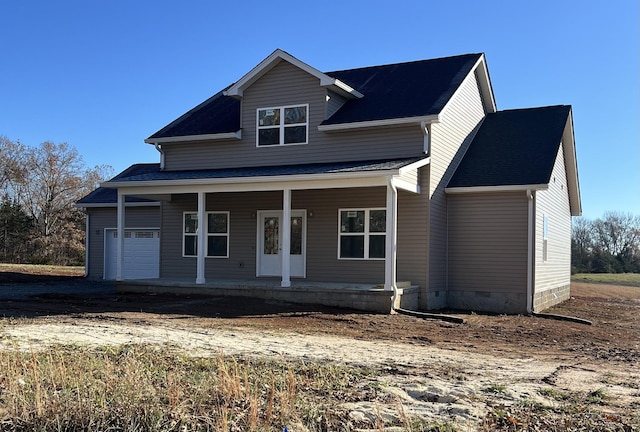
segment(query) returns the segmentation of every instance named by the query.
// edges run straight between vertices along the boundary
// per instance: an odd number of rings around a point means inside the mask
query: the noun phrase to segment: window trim
[[[338,260],[359,261],[382,261],[386,260],[386,246],[385,249],[385,256],[380,258],[374,257],[369,257],[370,236],[380,236],[385,238],[385,246],[388,238],[386,228],[384,232],[370,232],[370,211],[385,211],[385,221],[387,216],[385,207],[370,207],[368,208],[339,208],[337,217],[338,219],[337,227],[338,233],[337,256]],[[350,211],[365,211],[365,223],[363,232],[355,233],[345,233],[341,232],[341,213]],[[364,255],[362,258],[356,257],[341,257],[341,236],[364,236]]]
[[[230,211],[205,211],[206,223],[206,230],[205,235],[206,239],[205,258],[212,258],[216,259],[223,258],[229,258],[230,240]],[[208,233],[208,220],[210,214],[225,214],[227,217],[226,233]],[[226,237],[227,239],[226,255],[222,255],[216,256],[212,255],[208,255],[208,237]],[[197,258],[197,249],[195,255],[185,255],[185,241],[187,236],[197,238],[200,227],[200,221],[198,221],[198,227],[195,233],[189,233],[185,232],[186,228],[185,222],[186,222],[186,214],[193,214],[197,216],[197,211],[184,211],[183,214],[182,249],[181,253],[183,258]]]
[[[308,144],[309,140],[309,103],[305,104],[297,104],[266,107],[261,107],[256,109],[256,148],[264,148],[285,146],[302,145]],[[297,107],[305,107],[306,111],[306,123],[285,124],[284,110],[288,108],[294,108]],[[281,110],[280,123],[278,126],[273,125],[269,126],[260,126],[259,121],[259,114],[261,110],[277,109]],[[287,143],[284,142],[284,136],[285,128],[290,127],[297,127],[305,125],[305,142]],[[260,145],[260,129],[274,129],[277,127],[279,130],[279,140],[278,144],[264,145]]]

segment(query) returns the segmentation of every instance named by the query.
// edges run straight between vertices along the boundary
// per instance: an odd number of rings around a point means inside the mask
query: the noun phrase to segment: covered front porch
[[[165,293],[183,295],[229,296],[249,297],[303,304],[314,304],[354,309],[377,313],[393,313],[394,309],[416,310],[419,306],[419,286],[413,286],[408,282],[397,282],[397,295],[393,305],[393,291],[385,290],[383,285],[341,282],[315,282],[297,279],[292,280],[289,287],[281,287],[281,280],[276,278],[238,280],[230,279],[209,279],[204,283],[196,283],[190,280],[170,278],[119,281],[116,286],[119,292],[142,292]]]
[[[429,163],[427,157],[391,161],[288,167],[234,170],[215,170],[177,173],[160,171],[149,176],[122,178],[107,185],[118,189],[116,281],[122,290],[246,296],[275,299],[297,303],[312,303],[388,313],[395,307],[417,308],[419,290],[410,283],[398,284],[398,222],[399,191],[404,191],[404,204],[412,209],[405,213],[415,219],[406,223],[403,238],[406,245],[422,245],[418,231],[425,231],[424,198],[420,196],[419,168]],[[160,278],[151,280],[124,280],[125,196],[147,197],[161,201],[161,241]],[[407,261],[401,280],[412,280],[419,286],[422,280],[421,248],[406,247]],[[275,230],[267,229],[267,222],[274,224]],[[220,229],[212,228],[219,218]]]

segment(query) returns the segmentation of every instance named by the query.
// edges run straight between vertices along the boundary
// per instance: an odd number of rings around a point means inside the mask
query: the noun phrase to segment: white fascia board
[[[549,185],[547,184],[538,184],[536,185],[516,185],[494,186],[484,186],[462,187],[451,187],[445,188],[445,194],[457,194],[478,193],[501,192],[512,192],[534,190],[547,190]]]
[[[152,189],[159,189],[164,193],[179,194],[203,192],[208,193],[243,192],[280,191],[285,189],[296,190],[312,190],[325,189],[348,188],[375,187],[375,186],[384,187],[388,181],[386,176],[379,177],[357,178],[347,180],[308,180],[304,182],[287,182],[254,183],[216,184],[187,185],[134,187],[121,190],[124,195],[145,193]]]
[[[411,124],[436,123],[440,121],[440,115],[432,115],[430,116],[409,117],[368,121],[359,122],[324,125],[319,125],[318,130],[322,132],[328,132],[355,129],[376,127],[383,126],[406,125]]]
[[[486,61],[484,53],[483,53],[473,69],[477,72],[478,79],[480,88],[483,93],[483,101],[485,105],[485,108],[488,112],[492,113],[497,111],[497,106]]]
[[[462,91],[465,81],[478,72],[478,80],[479,90],[482,92],[481,97],[485,111],[489,113],[493,113],[497,110],[495,100],[489,79],[488,72],[484,58],[484,54],[483,53],[471,69],[469,73],[461,83],[449,99],[441,111],[441,114],[447,111],[449,107],[457,97],[458,93]]]
[[[225,96],[238,97],[243,97],[243,91],[274,67],[279,61],[284,60],[298,68],[320,80],[321,86],[334,86],[342,93],[346,93],[347,96],[360,98],[364,96],[356,90],[338,80],[333,78],[294,57],[281,49],[276,49],[275,51],[247,73],[238,81],[231,86],[223,93]]]
[[[562,142],[562,146],[565,159],[567,181],[569,192],[570,207],[572,216],[581,216],[582,212],[580,192],[577,161],[572,114],[572,110],[570,109],[566,124],[563,133]]]
[[[403,175],[409,172],[427,165],[430,164],[430,157],[425,157],[425,158],[404,166],[399,169],[399,175]]]
[[[185,193],[192,193],[200,191],[209,192],[241,192],[279,190],[286,188],[294,190],[361,187],[387,186],[388,177],[399,175],[398,169],[380,171],[352,173],[305,175],[266,176],[256,177],[213,179],[196,179],[157,181],[121,182],[103,184],[103,187],[118,188],[120,192],[129,195]]]
[[[116,208],[118,203],[88,203],[86,204],[75,204],[74,206],[78,208],[112,208],[110,207]],[[125,203],[125,207],[155,207],[160,206],[160,202],[136,202],[132,203]]]
[[[396,177],[392,177],[393,184],[396,188],[400,189],[417,194],[420,194],[421,190],[419,185],[401,178]]]
[[[364,97],[364,95],[350,86],[343,82],[325,75],[329,80],[321,80],[321,86],[328,87],[333,87],[334,90],[346,97],[354,98],[360,98]]]
[[[171,137],[155,138],[149,138],[144,140],[145,143],[150,144],[176,143],[181,142],[207,141],[212,140],[237,139],[237,140],[241,139],[241,130],[237,130],[239,131],[224,133],[212,134],[192,135]]]

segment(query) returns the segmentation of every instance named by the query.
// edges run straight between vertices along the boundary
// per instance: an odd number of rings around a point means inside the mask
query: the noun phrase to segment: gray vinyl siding
[[[326,118],[330,117],[341,107],[342,107],[347,100],[346,98],[331,91],[327,91],[326,114]]]
[[[239,167],[244,166],[270,166],[288,164],[385,159],[419,156],[423,153],[423,135],[418,125],[335,132],[319,132],[318,125],[326,118],[327,106],[327,90],[321,87],[318,79],[282,60],[278,65],[245,90],[242,102],[242,140],[225,140],[193,143],[164,144],[166,170],[174,170]],[[256,109],[296,104],[309,104],[309,125],[308,144],[261,147],[256,147]]]
[[[535,294],[548,290],[569,285],[570,281],[571,251],[571,217],[564,157],[562,146],[560,146],[550,180],[548,189],[536,193],[535,268]],[[548,261],[543,261],[543,219],[545,215],[548,219]]]
[[[470,74],[465,80],[445,109],[440,123],[433,124],[431,128],[431,175],[429,184],[430,204],[430,234],[429,281],[427,291],[435,293],[446,290],[446,252],[447,242],[446,231],[447,215],[446,198],[444,189],[452,176],[473,137],[478,126],[485,114],[475,74]],[[423,309],[428,306],[422,303]]]
[[[384,260],[338,260],[338,210],[344,208],[386,207],[386,187],[372,188],[292,191],[292,209],[307,210],[306,279],[310,281],[369,283],[384,284]],[[207,194],[207,211],[230,211],[230,237],[229,258],[206,258],[205,263],[205,277],[211,279],[251,279],[256,277],[256,235],[258,231],[256,213],[261,210],[282,210],[282,192],[233,193]],[[425,197],[401,191],[399,196],[398,261],[398,279],[416,284],[425,283],[424,262],[426,251]],[[197,211],[196,194],[185,195],[174,195],[173,199],[163,206],[163,225],[161,249],[161,277],[171,278],[196,279],[196,257],[182,257],[182,220],[184,211]]]
[[[450,307],[477,310],[491,310],[495,312],[526,312],[528,237],[528,200],[525,192],[504,192],[492,194],[470,194],[450,195],[448,201],[448,302]]]
[[[423,189],[419,195],[399,190],[398,197],[397,279],[403,282],[409,281],[414,285],[420,286],[422,294],[427,286],[428,275],[427,270],[428,248],[428,238],[429,234],[428,227],[428,206],[429,196],[426,190],[428,184],[429,166],[416,170],[417,178]],[[439,305],[428,305],[432,309],[441,307]]]
[[[102,279],[104,274],[104,252],[105,228],[117,228],[117,212],[116,208],[88,208],[89,216],[89,253],[88,272],[87,277],[91,279]],[[127,207],[125,210],[125,228],[160,228],[160,209],[157,207]]]

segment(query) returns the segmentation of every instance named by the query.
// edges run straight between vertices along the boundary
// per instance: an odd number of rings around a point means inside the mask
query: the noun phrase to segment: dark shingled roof
[[[549,183],[554,164],[571,107],[565,105],[526,109],[508,110],[487,114],[484,120],[447,187],[501,186],[514,185],[536,185]]]
[[[482,54],[468,54],[458,56],[340,71],[328,72],[326,74],[347,84],[364,95],[361,99],[350,100],[322,124],[335,124],[434,115],[440,113],[455,91],[472,69]]]
[[[240,129],[240,100],[231,97],[223,96],[223,90],[183,115],[171,123],[152,135],[149,139],[165,137],[201,135],[235,132]]]
[[[434,115],[439,113],[482,55],[483,54],[468,54],[458,56],[330,72],[325,72],[328,76],[339,79],[363,94],[363,98],[350,100],[322,124],[335,124]],[[240,129],[240,101],[232,97],[223,95],[223,90],[149,137],[148,139],[234,132]]]
[[[292,165],[257,167],[174,171],[166,171],[160,170],[160,164],[135,164],[113,178],[108,182],[126,182],[176,180],[215,179],[290,175],[324,174],[392,170],[400,168],[423,159],[421,157],[399,159],[305,164],[299,165]],[[81,199],[76,203],[80,206],[88,204],[113,204],[117,202],[117,189],[100,187]],[[125,202],[155,202],[152,200],[127,196]]]
[[[217,179],[274,176],[324,174],[374,171],[398,169],[423,158],[409,158],[388,160],[318,163],[309,164],[255,167],[231,168],[175,171],[162,171],[158,169],[124,176],[118,176],[108,182],[125,182],[175,180]]]
[[[88,204],[112,204],[117,203],[117,189],[99,187],[75,203],[80,206]],[[161,165],[157,163],[148,163],[146,164],[135,164],[126,169],[108,181],[116,181],[131,176],[144,175],[142,174],[159,171]],[[128,203],[155,202],[152,200],[132,196],[126,196],[124,200]]]

